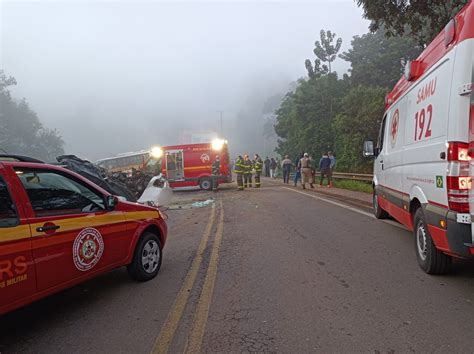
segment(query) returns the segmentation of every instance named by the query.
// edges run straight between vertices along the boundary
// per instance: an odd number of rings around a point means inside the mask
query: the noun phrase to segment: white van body
[[[473,135],[471,114],[474,53],[474,4],[469,3],[448,25],[425,50],[416,61],[407,64],[406,74],[387,97],[387,107],[382,123],[375,153],[374,172],[374,210],[377,217],[382,218],[390,215],[415,232],[418,261],[427,273],[439,274],[447,272],[451,264],[451,257],[472,257],[474,253],[474,237],[471,214],[474,210],[474,199],[469,197],[471,193],[471,177],[474,170],[471,160]]]

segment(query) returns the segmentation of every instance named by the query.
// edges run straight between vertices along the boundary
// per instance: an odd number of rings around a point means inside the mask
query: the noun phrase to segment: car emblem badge
[[[99,261],[103,253],[104,247],[104,243],[102,237],[100,233],[97,229],[93,228],[86,228],[81,231],[77,236],[74,242],[73,247],[73,258],[74,264],[78,270],[83,271],[87,271],[93,268]]]

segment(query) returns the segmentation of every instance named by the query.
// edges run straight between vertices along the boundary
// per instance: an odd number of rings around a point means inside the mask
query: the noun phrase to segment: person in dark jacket
[[[276,173],[277,163],[275,159],[273,158],[271,158],[270,165],[270,176],[272,179],[276,178]]]
[[[324,177],[327,176],[328,182],[327,188],[331,188],[332,186],[331,171],[331,160],[327,153],[324,153],[322,157],[319,162],[319,167],[321,176],[320,181],[320,185],[318,186],[323,186]]]
[[[270,160],[267,156],[264,162],[264,167],[265,177],[270,177]]]
[[[301,179],[301,165],[300,161],[302,157],[303,159],[304,153],[301,153],[301,154],[297,156],[295,160],[296,162],[296,167],[294,179],[294,185],[296,188],[299,179],[300,181]]]

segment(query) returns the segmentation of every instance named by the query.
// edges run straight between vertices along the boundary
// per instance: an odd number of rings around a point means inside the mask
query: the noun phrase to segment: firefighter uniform
[[[263,167],[263,162],[261,158],[256,153],[254,161],[255,175],[255,186],[256,188],[260,188],[261,186],[261,182],[260,178],[262,173]]]
[[[243,176],[244,170],[244,161],[242,157],[242,156],[239,155],[235,162],[235,168],[234,170],[237,176],[237,180],[238,190],[244,190]]]
[[[217,190],[218,184],[218,178],[220,175],[220,160],[219,156],[216,156],[216,158],[212,165],[212,190]]]
[[[251,188],[252,186],[252,174],[253,164],[251,160],[249,159],[248,155],[245,155],[243,164],[244,168],[244,188]]]

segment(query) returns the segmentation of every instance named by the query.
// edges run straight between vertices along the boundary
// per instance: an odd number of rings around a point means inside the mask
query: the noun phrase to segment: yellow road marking
[[[185,352],[188,353],[199,353],[200,351],[203,338],[207,322],[210,306],[212,299],[215,283],[219,258],[219,254],[222,240],[224,223],[224,212],[222,200],[220,200],[220,217],[217,229],[209,265],[202,291],[195,314],[194,322]]]
[[[172,307],[158,337],[155,342],[151,353],[167,353],[172,342],[175,333],[193,287],[198,274],[199,269],[204,256],[204,252],[211,232],[215,216],[215,208],[212,208],[207,225],[197,250],[196,255],[187,274],[185,279]]]

